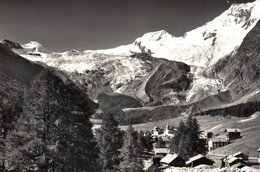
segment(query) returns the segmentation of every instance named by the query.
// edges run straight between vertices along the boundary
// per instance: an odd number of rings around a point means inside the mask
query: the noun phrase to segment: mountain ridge
[[[154,107],[150,109],[164,108],[170,106],[175,106],[168,108],[180,114],[186,114],[225,106],[225,104],[239,103],[239,99],[246,97],[245,101],[258,100],[252,90],[248,91],[241,85],[244,81],[238,78],[236,85],[232,84],[232,80],[227,78],[237,77],[241,74],[240,70],[236,71],[232,65],[231,61],[243,66],[244,76],[248,82],[247,87],[253,84],[256,90],[259,82],[258,80],[251,80],[253,76],[247,75],[250,71],[245,69],[248,60],[243,60],[244,54],[240,47],[243,47],[245,43],[250,47],[254,39],[250,42],[255,35],[250,31],[259,29],[260,9],[260,0],[254,2],[233,4],[231,7],[213,20],[198,28],[188,32],[181,37],[174,37],[164,30],[144,34],[142,37],[136,39],[132,44],[120,46],[113,49],[101,50],[87,50],[83,51],[73,50],[62,52],[49,52],[41,49],[42,45],[36,42],[31,42],[22,46],[24,51],[12,49],[25,58],[34,62],[41,62],[64,72],[76,83],[80,84],[85,92],[89,94],[92,100],[104,102],[112,93],[117,93],[117,98],[124,102],[128,100],[142,104],[136,110],[144,109],[146,107]],[[254,52],[259,54],[259,49],[252,50],[249,48],[247,53]],[[98,96],[104,92],[108,92],[108,96]],[[232,89],[240,91],[238,95]],[[124,105],[124,109],[133,109]],[[254,66],[253,74],[258,68]],[[122,106],[114,104],[115,108]],[[255,56],[256,62],[259,57]]]

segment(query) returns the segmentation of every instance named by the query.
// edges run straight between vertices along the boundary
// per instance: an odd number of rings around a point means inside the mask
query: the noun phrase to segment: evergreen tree
[[[123,146],[121,150],[121,154],[120,155],[122,159],[122,161],[120,164],[120,171],[124,172],[135,171],[135,172],[142,171],[143,166],[141,158],[141,147],[138,146],[138,140],[135,139],[135,133],[136,133],[131,125],[130,124],[125,133]]]
[[[0,171],[4,171],[5,169],[7,152],[6,151],[6,138],[7,136],[11,131],[14,127],[14,123],[20,115],[22,111],[22,105],[23,99],[22,97],[24,89],[25,91],[26,86],[18,81],[17,80],[6,77],[3,73],[0,72],[0,83],[1,87],[0,92]]]
[[[102,123],[101,128],[96,131],[97,139],[100,150],[100,154],[101,164],[104,172],[105,171],[113,171],[117,170],[120,162],[119,153],[120,155],[120,150],[119,150],[122,146],[123,139],[123,135],[122,131],[118,128],[118,123],[114,118],[112,114],[106,113],[104,113],[102,119]]]
[[[46,151],[46,146],[43,141],[44,123],[41,119],[44,119],[43,115],[45,111],[44,109],[45,105],[43,101],[46,97],[46,83],[44,80],[41,82],[37,82],[38,78],[33,81],[31,88],[24,93],[24,98],[23,113],[20,117],[16,123],[15,128],[7,137],[7,149],[8,153],[7,160],[9,168],[21,171],[24,170],[32,170],[35,168],[44,167],[43,157],[42,156],[45,149]]]
[[[179,141],[178,145],[178,149],[177,154],[185,160],[187,160],[192,156],[189,156],[189,152],[190,146],[189,148],[190,144],[188,136],[189,137],[188,135],[182,135]]]
[[[190,145],[188,151],[188,153],[189,157],[196,156],[194,155],[200,154],[204,154],[206,150],[204,143],[200,141],[200,137],[199,139],[200,133],[200,127],[198,123],[196,118],[192,118],[192,116],[189,116],[187,122],[187,126],[188,144]]]
[[[142,140],[143,140],[143,144],[145,149],[147,150],[145,151],[151,151],[153,149],[153,145],[152,138],[151,140],[152,134],[150,132],[146,132],[148,133],[145,133]]]
[[[192,118],[192,116],[189,116],[187,120],[186,124],[185,124],[181,121],[179,125],[176,133],[174,137],[171,142],[170,147],[171,152],[178,153],[183,159],[188,160],[188,158],[189,158],[198,154],[203,154],[207,151],[203,142],[202,143],[199,137],[200,133],[200,128],[196,118]]]
[[[182,120],[179,124],[178,129],[177,127],[177,131],[175,135],[171,141],[170,146],[170,151],[173,153],[178,153],[179,148],[179,144],[182,138],[186,133],[187,128],[186,127],[183,121]]]
[[[9,168],[18,171],[29,170],[51,171],[87,171],[95,169],[98,156],[98,152],[92,129],[92,125],[89,120],[88,99],[82,92],[69,82],[65,84],[61,79],[50,71],[45,71],[37,76],[32,83],[30,89],[25,94],[24,99],[23,112],[17,123],[15,125],[15,129],[8,137],[8,162]]]

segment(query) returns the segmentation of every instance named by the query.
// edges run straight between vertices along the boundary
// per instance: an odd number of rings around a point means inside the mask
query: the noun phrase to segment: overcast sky
[[[77,49],[81,50],[111,48],[124,44],[132,43],[136,38],[142,36],[144,33],[161,30],[165,30],[175,36],[179,36],[190,30],[202,25],[218,16],[230,6],[225,0],[59,0],[0,0],[0,40],[7,39],[16,41],[22,44],[34,40],[40,42],[48,49],[54,51],[61,51],[73,49]]]

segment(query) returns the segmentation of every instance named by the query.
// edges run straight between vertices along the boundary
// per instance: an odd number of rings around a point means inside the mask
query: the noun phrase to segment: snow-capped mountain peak
[[[236,52],[236,50],[240,45],[247,34],[256,24],[260,17],[260,0],[248,3],[235,3],[227,10],[219,16],[204,25],[186,33],[180,37],[175,37],[164,30],[147,33],[135,40],[133,44],[126,45],[114,48],[115,49],[100,50],[94,51],[101,53],[119,55],[129,55],[133,52],[144,52],[151,53],[154,57],[183,62],[190,65],[205,68],[211,66],[217,62],[217,61],[226,56]]]
[[[222,78],[209,78],[205,75],[205,71],[212,68],[218,62],[228,56],[232,57],[240,46],[247,34],[253,29],[260,18],[260,0],[254,2],[246,3],[234,4],[227,10],[219,16],[204,25],[186,33],[180,37],[175,37],[163,30],[147,33],[135,40],[132,44],[119,46],[115,48],[102,50],[87,50],[83,51],[73,50],[60,53],[42,53],[43,48],[40,43],[33,41],[22,46],[28,51],[21,56],[33,61],[40,61],[48,65],[67,72],[73,78],[83,78],[86,73],[94,73],[93,76],[100,74],[107,82],[103,84],[109,87],[114,92],[129,93],[129,85],[138,84],[132,87],[137,88],[139,82],[150,76],[151,72],[156,71],[158,66],[155,65],[158,58],[163,58],[172,61],[182,62],[190,66],[190,73],[192,77],[192,87],[186,91],[184,96],[186,101],[194,101],[204,96],[213,95],[226,90],[227,88]],[[136,53],[147,53],[145,57],[135,58]],[[173,98],[175,94],[174,90],[171,95]],[[145,90],[143,87],[141,90]]]
[[[23,48],[29,52],[38,53],[49,53],[49,52],[46,48],[42,46],[42,44],[36,41],[30,41],[30,42],[23,45],[22,46]]]
[[[142,39],[139,41],[158,41],[164,39],[171,39],[173,36],[168,33],[168,32],[164,30],[159,30],[161,31],[151,32],[147,33],[142,36],[142,37],[137,39],[136,42],[140,42],[137,40]]]
[[[246,35],[254,26],[260,18],[260,0],[256,0],[258,1],[244,4],[234,4],[227,10],[219,16],[212,21],[207,23],[203,26],[186,33],[183,37],[174,37],[165,31],[163,31],[148,33],[141,37],[136,39],[134,45],[138,46],[142,50],[151,51],[155,57],[159,57],[164,58],[171,60],[180,61],[190,65],[198,66],[203,67],[207,67],[212,65],[222,58],[232,53],[241,43],[243,39]]]

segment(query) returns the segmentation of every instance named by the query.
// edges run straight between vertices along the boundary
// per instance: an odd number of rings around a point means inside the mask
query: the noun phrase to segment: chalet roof
[[[213,142],[230,142],[225,138],[211,138],[210,140]]]
[[[234,132],[241,132],[241,130],[237,128],[228,128],[224,131],[229,133]]]
[[[233,161],[240,160],[238,158],[233,156],[229,156],[228,158],[227,156],[227,161],[229,164],[235,162]]]
[[[169,164],[170,163],[178,157],[178,155],[176,154],[168,154],[163,158],[162,158],[160,162],[163,163]]]
[[[149,169],[153,164],[153,162],[151,161],[146,161],[144,164],[143,171],[144,169],[144,171]]]
[[[240,155],[244,155],[249,156],[241,152],[238,152],[232,155],[235,157]]]
[[[170,151],[170,149],[166,148],[155,148],[154,150],[155,154],[160,153],[164,153],[168,154]]]
[[[205,158],[213,162],[214,164],[214,161],[213,160],[208,158],[201,154],[199,154],[195,156],[190,158],[189,159],[186,163],[187,165],[190,164],[190,163],[202,158]]]

